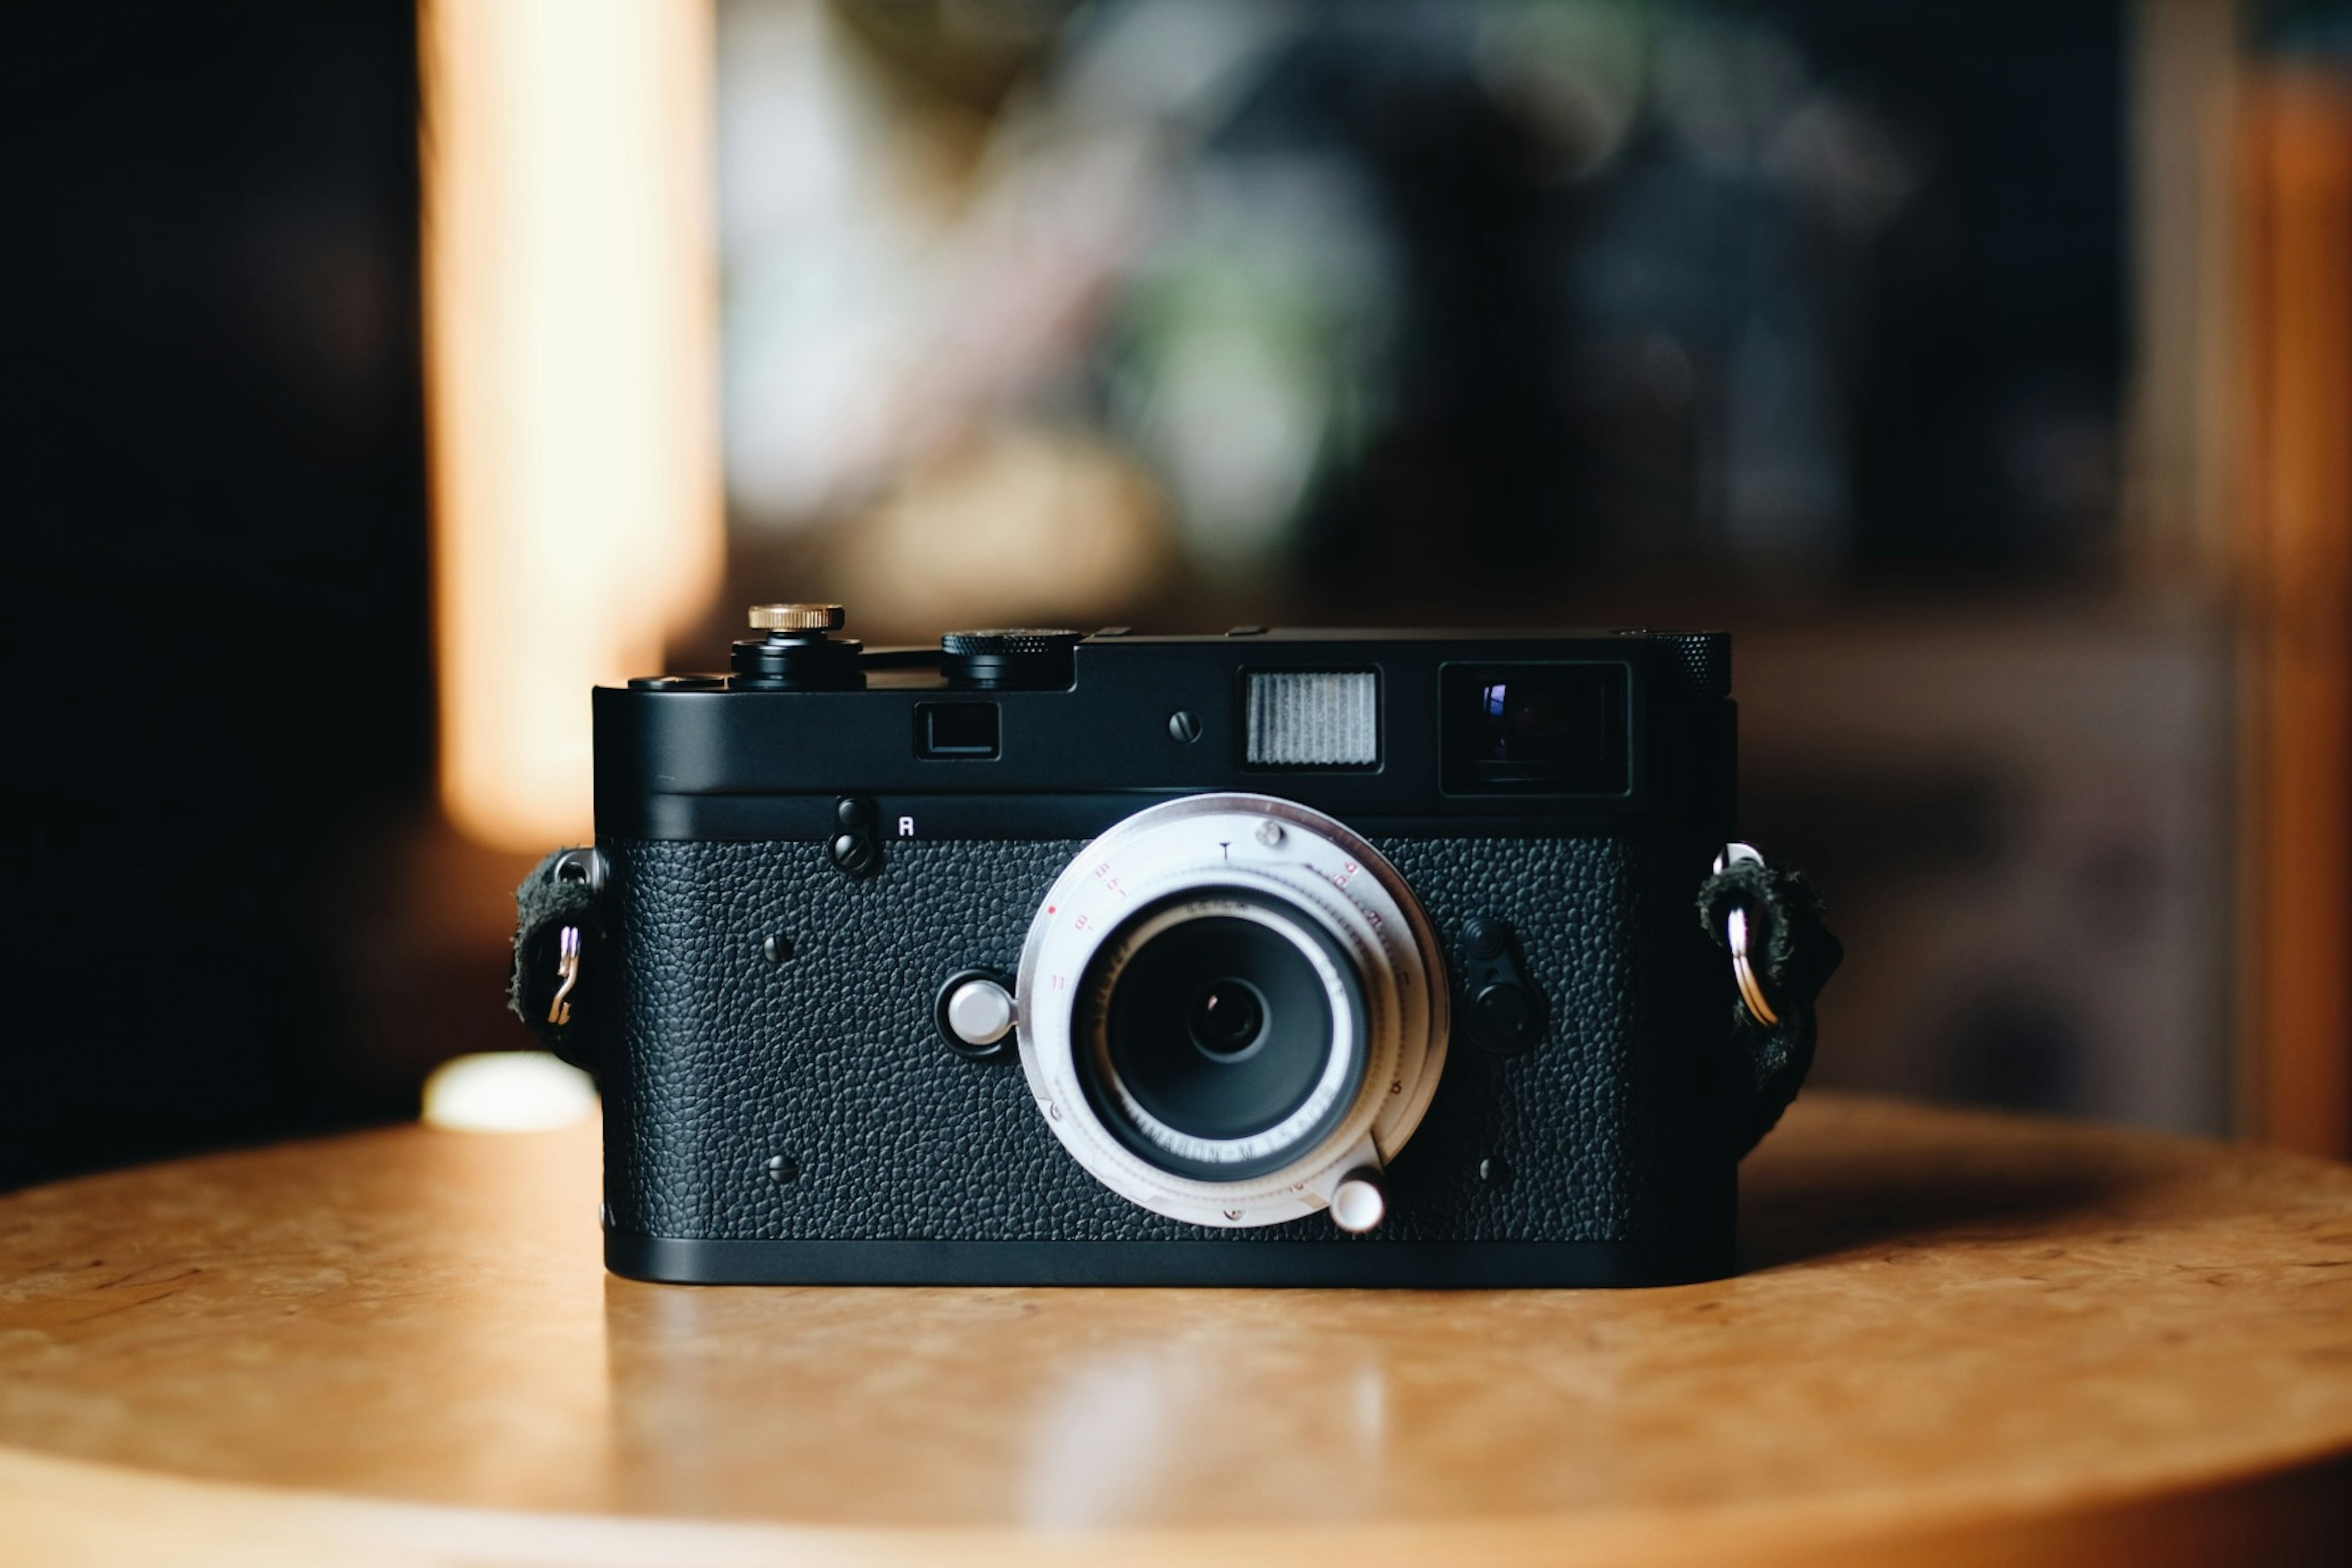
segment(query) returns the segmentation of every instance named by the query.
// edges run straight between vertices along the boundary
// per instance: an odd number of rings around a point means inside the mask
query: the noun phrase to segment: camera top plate
[[[1096,833],[1158,796],[1235,789],[1278,794],[1357,824],[1426,833],[1622,832],[1668,826],[1720,842],[1733,836],[1734,706],[1728,699],[1729,638],[1724,634],[1642,630],[1239,629],[1221,636],[1029,631],[949,634],[946,648],[863,648],[822,628],[791,628],[739,645],[735,675],[648,677],[594,692],[598,832],[641,838],[820,837],[835,797],[870,796],[899,837],[1032,837]]]

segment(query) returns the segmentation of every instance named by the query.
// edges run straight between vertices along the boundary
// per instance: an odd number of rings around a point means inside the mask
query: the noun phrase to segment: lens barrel
[[[1049,888],[1032,921],[1017,977],[1020,1059],[1047,1128],[1094,1178],[1141,1206],[1191,1223],[1227,1228],[1276,1224],[1323,1210],[1351,1171],[1376,1169],[1404,1144],[1426,1110],[1445,1058],[1449,987],[1437,939],[1411,889],[1375,848],[1333,818],[1291,801],[1253,794],[1213,794],[1171,800],[1135,814],[1090,843]]]

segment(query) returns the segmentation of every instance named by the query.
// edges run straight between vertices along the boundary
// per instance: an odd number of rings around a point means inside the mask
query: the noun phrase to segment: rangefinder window
[[[1448,666],[1443,679],[1444,788],[1452,795],[1623,795],[1629,787],[1627,668],[1618,664]]]

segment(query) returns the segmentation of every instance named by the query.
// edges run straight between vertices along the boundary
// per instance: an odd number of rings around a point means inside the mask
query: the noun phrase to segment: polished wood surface
[[[594,1132],[485,1137],[404,1128],[108,1174],[0,1198],[0,1561],[236,1563],[1431,1562],[2341,1561],[2352,1519],[2352,1168],[2251,1148],[1821,1096],[1805,1100],[1747,1168],[1746,1273],[1721,1283],[1652,1291],[1440,1293],[675,1288],[609,1279],[599,1267]]]

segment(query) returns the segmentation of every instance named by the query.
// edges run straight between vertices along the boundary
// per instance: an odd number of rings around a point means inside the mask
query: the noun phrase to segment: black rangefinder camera
[[[594,692],[596,843],[548,873],[593,899],[565,928],[553,1013],[602,1076],[607,1261],[620,1274],[664,1281],[1506,1286],[1659,1284],[1721,1276],[1733,1263],[1738,1168],[1758,1086],[1737,1035],[1749,976],[1694,910],[1733,833],[1736,725],[1722,633],[1235,630],[1208,637],[1012,630],[950,633],[933,649],[866,649],[843,636],[839,605],[759,605],[728,675],[650,677]]]

